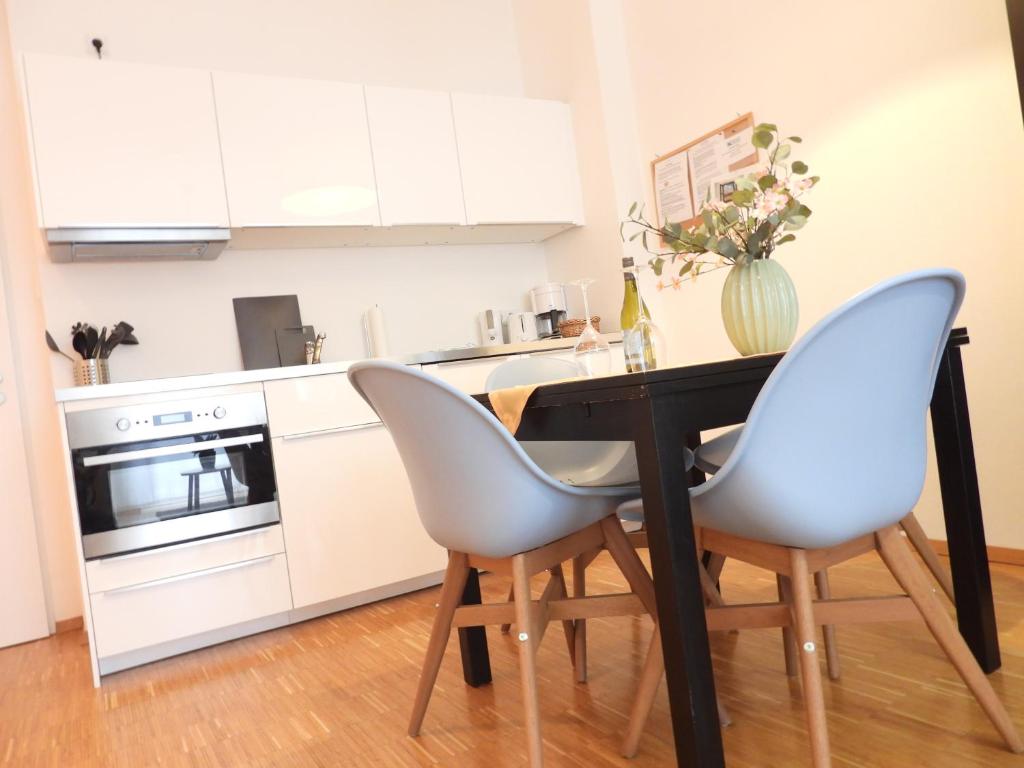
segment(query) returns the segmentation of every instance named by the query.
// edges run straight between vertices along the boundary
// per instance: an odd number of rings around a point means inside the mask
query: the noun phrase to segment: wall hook
[[[92,46],[95,48],[98,59],[102,59],[102,51],[103,43],[102,39],[98,38],[93,38],[91,41]]]

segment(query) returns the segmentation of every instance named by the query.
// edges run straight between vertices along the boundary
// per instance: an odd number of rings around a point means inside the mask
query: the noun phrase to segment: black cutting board
[[[233,304],[244,369],[249,370],[280,367],[282,363],[279,353],[276,333],[277,329],[290,329],[302,326],[297,295],[270,296],[233,298]]]

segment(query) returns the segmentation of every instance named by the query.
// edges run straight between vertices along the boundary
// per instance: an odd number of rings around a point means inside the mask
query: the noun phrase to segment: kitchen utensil
[[[48,330],[45,330],[45,337],[47,345],[50,350],[59,354],[71,361],[75,362],[74,358],[62,351],[57,344]]]
[[[312,361],[313,364],[320,364],[321,359],[323,344],[327,337],[325,333],[321,333],[316,338],[314,344],[314,349]]]
[[[232,299],[244,369],[249,370],[280,367],[281,362],[277,345],[276,329],[302,327],[302,323],[297,295],[281,295],[277,296],[245,297]]]
[[[94,356],[98,359],[102,357],[107,345],[107,327],[104,325],[99,336],[96,349],[94,351]]]
[[[96,350],[99,338],[99,333],[93,326],[87,326],[86,335],[86,358],[96,358]]]
[[[507,331],[507,338],[509,343],[518,343],[538,340],[537,323],[536,315],[532,312],[516,312],[508,315],[506,323]]]
[[[304,343],[304,348],[305,362],[307,365],[312,364],[313,360],[314,348],[315,345],[313,341],[307,340]]]
[[[88,357],[87,352],[88,343],[87,338],[87,324],[77,323],[72,329],[72,345],[74,350],[84,359]]]
[[[503,319],[508,314],[496,309],[486,309],[478,315],[478,324],[481,343],[485,346],[497,345],[505,343],[503,324]]]

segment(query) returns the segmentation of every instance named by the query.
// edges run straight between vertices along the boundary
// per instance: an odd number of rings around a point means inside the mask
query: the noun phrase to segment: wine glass
[[[570,282],[581,290],[585,316],[585,326],[574,347],[574,356],[578,367],[583,375],[591,377],[610,374],[611,362],[610,346],[606,339],[592,326],[587,290],[590,285],[596,281],[592,278],[582,278]]]

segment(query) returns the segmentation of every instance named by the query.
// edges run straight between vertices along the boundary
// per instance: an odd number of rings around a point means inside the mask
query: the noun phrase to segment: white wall
[[[780,249],[778,257],[794,278],[801,304],[801,332],[845,298],[880,279],[914,268],[937,265],[957,267],[968,277],[968,297],[958,322],[970,328],[972,340],[964,355],[989,544],[1024,548],[1024,529],[1019,524],[1019,467],[1024,459],[1024,410],[1019,399],[1019,371],[1023,369],[1020,248],[1024,238],[1019,180],[1024,172],[1024,140],[1004,0],[862,0],[853,4],[794,0],[744,4],[740,24],[714,3],[649,0],[624,6],[643,158],[666,152],[745,111],[806,139],[798,154],[823,180],[806,200],[815,213],[795,244]],[[659,320],[680,362],[732,355],[721,322],[719,304],[723,271],[668,296]],[[918,511],[930,536],[944,538],[937,485],[933,471]],[[679,30],[679,45],[665,45],[665,30]]]
[[[104,40],[104,57],[156,64],[339,80],[363,83],[520,95],[522,80],[509,0],[290,0],[286,3],[261,0],[178,0],[171,2],[140,2],[136,0],[7,0],[12,37],[17,51],[89,56],[95,55],[89,41],[96,36]]]
[[[262,251],[228,250],[212,262],[96,264],[42,264],[42,281],[46,288],[48,324],[63,344],[72,322],[81,319],[108,325],[123,319],[135,325],[140,346],[117,348],[110,358],[111,377],[117,381],[242,369],[232,301],[234,297],[297,293],[303,321],[328,334],[323,359],[329,361],[366,357],[360,316],[376,302],[384,311],[391,355],[479,343],[475,314],[488,306],[512,310],[527,309],[526,289],[547,279],[542,245],[491,245]],[[55,356],[53,364],[58,385],[70,385],[70,363]]]

